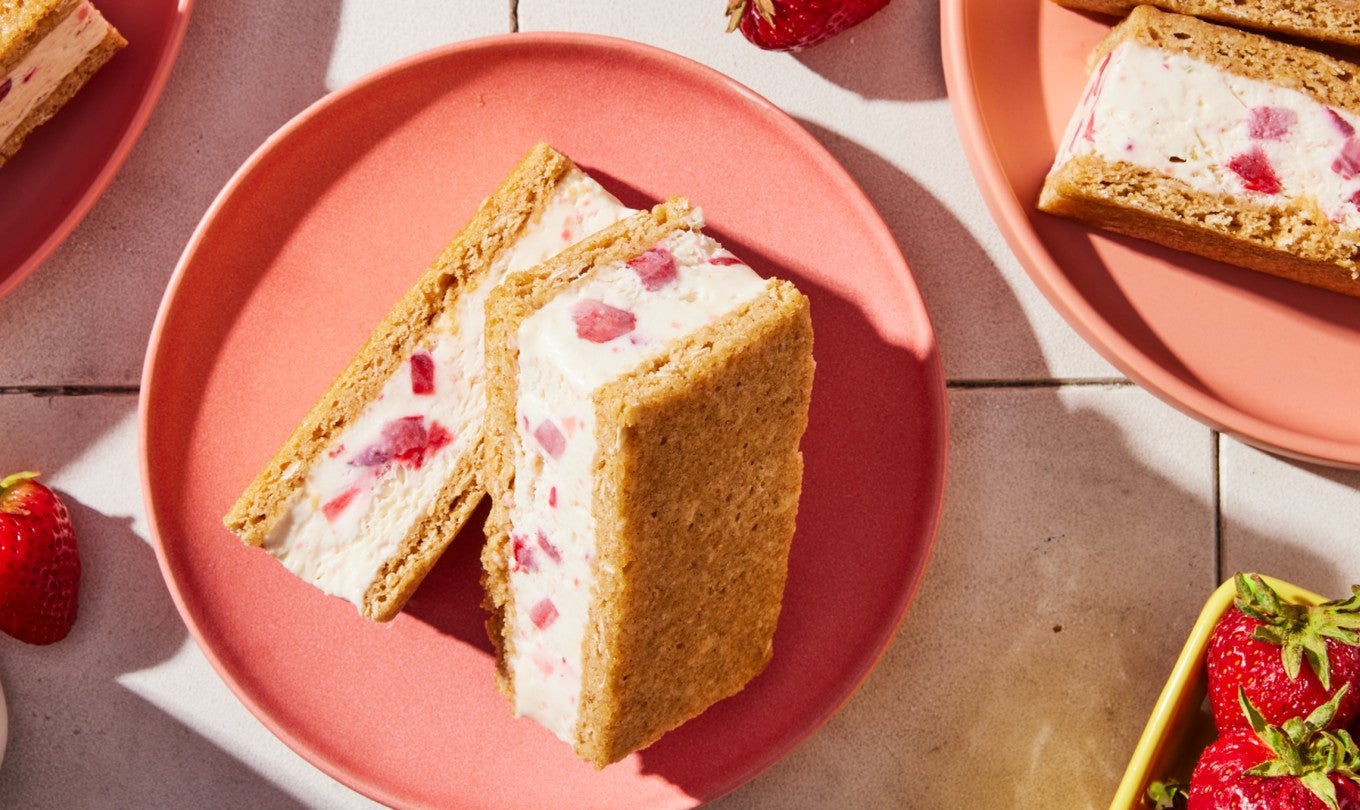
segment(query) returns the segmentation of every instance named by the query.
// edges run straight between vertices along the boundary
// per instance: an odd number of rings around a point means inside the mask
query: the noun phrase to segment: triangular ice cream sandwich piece
[[[615,762],[745,686],[770,660],[801,485],[802,459],[798,446],[806,424],[813,369],[809,301],[788,281],[765,280],[700,230],[702,217],[683,200],[673,200],[603,231],[531,272],[511,276],[487,302],[489,489],[494,499],[483,557],[490,632],[498,653],[498,682],[518,713],[536,719],[599,768]]]
[[[53,116],[127,42],[88,0],[0,0],[0,166],[16,153],[33,130]]]
[[[486,405],[483,372],[484,304],[492,288],[507,274],[529,269],[576,241],[632,213],[567,158],[544,144],[530,153],[395,307],[223,519],[249,545],[262,546],[301,579],[357,604],[365,617],[383,622],[395,617],[485,494],[477,481]]]

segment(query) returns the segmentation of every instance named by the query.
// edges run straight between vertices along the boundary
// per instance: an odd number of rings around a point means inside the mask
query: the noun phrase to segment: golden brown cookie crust
[[[549,201],[558,182],[574,167],[568,157],[541,143],[526,156],[468,224],[399,301],[226,514],[223,523],[249,545],[260,546],[279,519],[286,514],[317,458],[347,429],[411,353],[425,342],[445,308],[453,306],[461,295],[487,279],[490,266]],[[362,613],[372,619],[385,622],[396,615],[483,496],[474,468],[480,455],[475,446],[467,461],[443,486],[434,509],[418,521],[365,595]]]
[[[574,749],[599,768],[621,759],[740,689],[767,666],[780,607],[801,485],[802,459],[797,446],[806,426],[813,371],[811,324],[807,299],[790,283],[771,279],[755,300],[669,347],[666,354],[601,387],[594,395],[599,460],[592,506],[597,523],[596,580],[584,645],[582,697]],[[695,229],[698,219],[683,201],[672,201],[596,237],[598,241],[500,287],[488,307],[489,384],[488,465],[493,502],[483,559],[492,639],[498,651],[498,682],[513,702],[514,683],[505,663],[514,641],[506,632],[515,608],[508,586],[509,528],[507,500],[513,488],[518,361],[515,339],[521,322],[576,279],[651,248],[677,228]]]

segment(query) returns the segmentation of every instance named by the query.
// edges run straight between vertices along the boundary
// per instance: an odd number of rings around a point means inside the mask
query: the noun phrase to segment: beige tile
[[[917,598],[891,648],[859,693],[821,731],[771,770],[718,805],[728,807],[1082,808],[1107,806],[1153,703],[1213,582],[1212,433],[1132,386],[951,391],[952,453],[945,511],[936,549]]]
[[[1349,595],[1351,585],[1360,583],[1360,471],[1339,470],[1287,460],[1225,437],[1221,441],[1222,497],[1222,570],[1225,577],[1236,571],[1251,571],[1271,575],[1331,598]]]

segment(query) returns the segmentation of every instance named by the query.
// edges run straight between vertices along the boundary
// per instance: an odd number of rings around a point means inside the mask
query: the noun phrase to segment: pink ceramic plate
[[[169,75],[188,22],[191,0],[97,0],[96,5],[130,42],[55,117],[32,133],[19,153],[0,169],[0,298],[9,293],[44,261],[76,226],[112,180],[142,130]]]
[[[945,405],[938,353],[922,301],[892,235],[857,186],[813,138],[767,101],[710,69],[643,45],[593,36],[520,34],[467,42],[406,61],[320,102],[273,136],[228,185],[195,234],[170,285],[157,320],[144,373],[141,404],[143,471],[150,519],[165,576],[187,623],[226,682],[266,725],[316,766],[381,801],[404,806],[687,806],[734,788],[779,758],[835,711],[872,667],[902,618],[931,548],[940,503],[945,455]],[[385,313],[523,153],[539,138],[559,146],[632,206],[682,192],[703,205],[714,233],[758,269],[794,280],[812,298],[818,367],[806,454],[806,480],[774,662],[748,689],[624,762],[597,773],[533,722],[514,720],[494,685],[478,590],[480,531],[465,532],[396,622],[367,624],[349,603],[322,596],[222,529],[219,517]]]
[[[1262,447],[1319,463],[1360,468],[1360,301],[1091,229],[1037,212],[1033,206],[1063,130],[1085,84],[1085,58],[1113,20],[1074,12],[1044,0],[946,0],[942,8],[944,62],[954,111],[975,176],[1004,235],[1035,283],[1073,326],[1119,370],[1171,404],[1215,428]]]

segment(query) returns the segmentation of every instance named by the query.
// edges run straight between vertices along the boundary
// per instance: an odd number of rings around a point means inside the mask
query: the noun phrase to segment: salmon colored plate
[[[0,171],[0,298],[9,293],[55,250],[83,218],[117,173],[144,127],[167,80],[184,35],[192,0],[96,0],[96,6],[130,43],[118,53],[53,118],[30,134],[19,152]]]
[[[141,405],[143,469],[149,516],[165,576],[186,621],[219,672],[246,705],[285,742],[326,772],[382,802],[416,806],[570,807],[689,806],[731,790],[782,756],[836,711],[875,663],[904,615],[933,543],[943,483],[946,421],[942,372],[927,313],[894,238],[860,190],[828,153],[790,118],[744,87],[687,59],[635,43],[587,35],[519,34],[466,42],[405,61],[319,103],[272,137],[227,186],[192,239],[162,303],[145,369]],[[480,531],[465,531],[402,614],[388,626],[366,623],[349,603],[321,595],[222,529],[219,518],[395,301],[535,141],[553,142],[634,207],[682,192],[704,206],[713,233],[760,271],[794,280],[812,299],[818,367],[806,451],[806,479],[774,662],[749,688],[621,763],[597,773],[531,720],[515,720],[495,687],[478,586]]]
[[[974,174],[1005,237],[1037,286],[1076,330],[1123,373],[1174,406],[1214,428],[1261,447],[1303,459],[1337,466],[1360,467],[1360,300],[1195,257],[1134,239],[1108,234],[1038,212],[1033,207],[1061,135],[1085,85],[1085,57],[1116,20],[1078,13],[1044,0],[944,0],[942,16],[945,71],[955,115]]]

